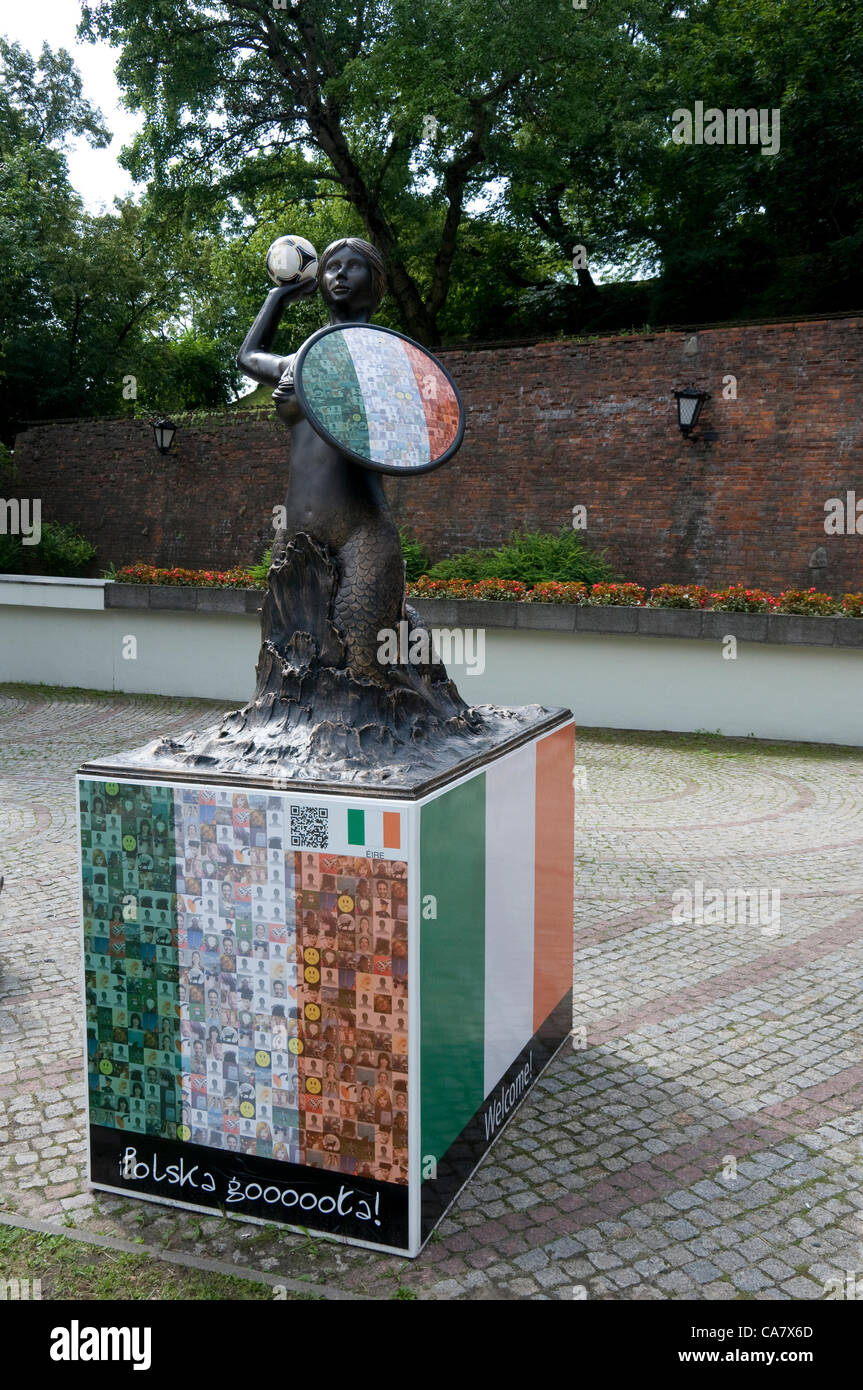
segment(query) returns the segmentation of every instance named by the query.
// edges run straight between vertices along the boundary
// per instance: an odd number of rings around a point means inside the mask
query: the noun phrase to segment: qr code
[[[290,810],[291,824],[290,830],[292,846],[322,850],[328,848],[328,812],[327,808],[291,806]]]

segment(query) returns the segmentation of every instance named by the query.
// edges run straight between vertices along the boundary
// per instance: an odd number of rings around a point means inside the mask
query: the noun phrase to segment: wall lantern
[[[674,392],[677,404],[678,422],[682,434],[687,438],[698,423],[704,404],[711,397],[709,392],[691,386]]]
[[[178,427],[171,421],[163,419],[151,422],[156,446],[161,455],[167,455],[170,449]]]

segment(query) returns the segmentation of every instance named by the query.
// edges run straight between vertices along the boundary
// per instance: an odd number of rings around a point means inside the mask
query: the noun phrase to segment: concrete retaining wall
[[[430,627],[476,631],[479,639],[467,662],[450,664],[450,672],[469,703],[569,705],[581,725],[656,730],[696,731],[863,746],[863,620],[499,603],[415,600]],[[0,681],[213,698],[232,704],[244,702],[253,693],[262,592],[118,585],[103,581],[49,581],[0,576]]]

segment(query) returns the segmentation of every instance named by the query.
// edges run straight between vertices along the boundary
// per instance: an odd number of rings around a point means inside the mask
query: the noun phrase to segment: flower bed
[[[180,568],[160,568],[138,563],[118,569],[112,577],[117,583],[151,585],[231,588],[266,588],[266,579],[258,580],[249,569],[237,567],[222,571],[195,570]]]
[[[645,587],[632,583],[600,583],[590,586],[577,582],[568,583],[553,581],[539,583],[531,589],[515,582],[486,580],[475,584],[462,580],[433,580],[424,577],[408,586],[408,595],[425,598],[502,599],[536,603],[574,604],[588,606],[627,606],[653,609],[668,608],[749,613],[779,613],[799,615],[863,617],[863,593],[848,593],[838,600],[813,588],[806,590],[792,589],[776,595],[738,585],[715,591],[696,585],[663,585],[653,588],[648,595]]]
[[[545,581],[530,588],[519,581],[490,579],[474,582],[462,579],[434,580],[424,576],[406,586],[409,597],[584,605],[690,609],[747,613],[781,613],[794,615],[863,617],[863,593],[849,593],[838,599],[814,589],[789,589],[778,595],[735,584],[715,591],[700,585],[660,585],[649,591],[636,583],[599,583],[589,586],[579,582]],[[119,569],[114,577],[117,583],[249,589],[266,589],[266,580],[250,570],[239,567],[218,571],[158,568],[140,563]]]

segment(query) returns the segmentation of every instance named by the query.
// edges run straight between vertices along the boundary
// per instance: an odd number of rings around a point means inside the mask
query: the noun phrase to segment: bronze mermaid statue
[[[269,351],[286,305],[315,291],[315,281],[303,281],[297,286],[278,286],[270,292],[236,359],[244,373],[260,383],[272,385],[277,414],[290,430],[290,472],[285,506],[286,524],[274,547],[274,562],[279,565],[286,540],[303,533],[329,551],[339,575],[331,617],[345,644],[348,668],[358,678],[381,681],[378,631],[394,628],[404,616],[404,568],[399,535],[384,494],[382,475],[347,458],[316,433],[302,411],[293,387],[293,356],[280,357]],[[320,258],[317,281],[332,324],[368,323],[385,290],[385,269],[376,248],[354,237],[331,244]]]
[[[385,290],[385,266],[375,247],[353,236],[333,243],[321,256],[317,279],[271,290],[237,355],[239,367],[257,382],[272,386],[277,415],[290,431],[290,468],[282,528],[276,533],[262,614],[262,640],[254,701],[224,718],[217,728],[159,744],[159,753],[202,767],[210,765],[288,778],[360,777],[437,760],[433,748],[489,730],[482,712],[466,704],[435,653],[429,632],[418,649],[431,654],[429,661],[401,664],[381,659],[381,635],[408,624],[407,650],[417,650],[413,638],[424,623],[405,598],[405,569],[399,534],[384,493],[382,474],[349,458],[312,429],[292,384],[294,355],[282,357],[271,350],[285,307],[320,288],[332,324],[368,323]]]
[[[533,732],[550,714],[541,707],[468,706],[448,676],[419,613],[406,603],[404,566],[399,535],[386,500],[381,473],[350,458],[315,432],[294,390],[293,357],[271,352],[285,307],[320,288],[332,325],[369,322],[385,291],[385,267],[375,247],[353,236],[329,245],[320,260],[317,279],[275,288],[269,293],[237,356],[239,367],[257,382],[272,386],[277,415],[290,431],[290,469],[281,527],[275,536],[261,621],[262,635],[254,699],[208,728],[161,740],[126,755],[126,764],[261,778],[278,786],[359,784],[409,790]],[[383,658],[382,634],[405,631],[409,640],[397,650],[429,654],[429,660],[396,662]]]

